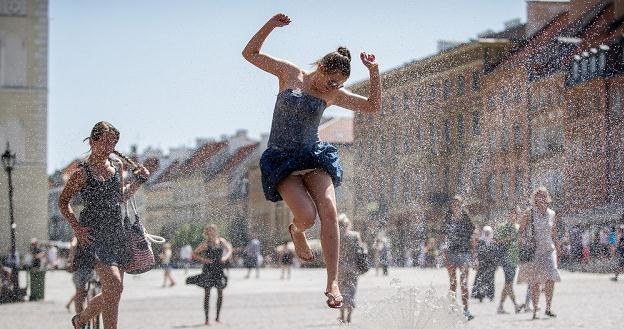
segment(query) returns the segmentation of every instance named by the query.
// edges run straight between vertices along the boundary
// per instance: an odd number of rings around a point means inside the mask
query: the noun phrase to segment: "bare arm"
[[[192,258],[204,264],[212,264],[213,260],[204,257],[200,255],[200,253],[206,250],[207,246],[206,242],[201,242],[195,249],[192,254]]]
[[[334,103],[336,105],[353,111],[373,113],[380,111],[381,107],[381,83],[378,66],[375,62],[375,57],[373,54],[369,54],[362,52],[360,56],[363,63],[369,70],[369,74],[370,78],[369,83],[369,96],[368,98],[352,93],[348,90],[340,89]]]
[[[268,35],[277,27],[287,26],[290,22],[290,20],[285,14],[277,14],[270,19],[252,38],[245,47],[242,53],[244,58],[255,66],[263,70],[276,76],[280,79],[280,85],[287,76],[294,73],[298,74],[300,70],[297,66],[285,60],[273,57],[267,54],[261,52],[261,48]]]
[[[224,253],[221,259],[222,264],[223,263],[227,261],[232,255],[232,253],[233,249],[231,245],[226,239],[222,238],[220,238],[220,242],[223,244],[224,248]]]
[[[75,215],[70,203],[71,199],[86,185],[86,173],[82,168],[73,172],[62,191],[59,198],[58,205],[61,213],[72,228],[80,243],[90,243],[93,239],[89,233],[90,229],[81,226]]]

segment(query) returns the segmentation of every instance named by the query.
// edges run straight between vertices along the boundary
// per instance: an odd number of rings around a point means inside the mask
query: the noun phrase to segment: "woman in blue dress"
[[[304,232],[314,224],[317,212],[321,222],[321,242],[327,270],[327,283],[325,291],[328,306],[334,308],[342,307],[342,300],[337,281],[337,273],[340,241],[334,188],[341,184],[342,170],[336,148],[330,144],[319,141],[318,128],[324,109],[331,105],[336,105],[350,110],[371,113],[379,111],[381,98],[379,71],[374,55],[362,52],[359,57],[370,73],[370,89],[368,98],[354,94],[342,88],[350,74],[351,66],[351,56],[347,48],[341,47],[317,60],[315,70],[307,71],[285,60],[276,58],[261,52],[262,45],[273,29],[291,24],[290,18],[283,14],[276,14],[252,38],[243,51],[244,58],[257,67],[277,77],[279,81],[279,92],[275,106],[268,146],[260,161],[263,188],[266,199],[275,202],[283,199],[295,216],[288,228],[298,257],[304,261],[312,261],[314,256],[306,240]]]

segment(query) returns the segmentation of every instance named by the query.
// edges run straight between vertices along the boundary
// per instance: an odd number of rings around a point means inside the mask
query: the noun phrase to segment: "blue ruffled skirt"
[[[311,169],[322,169],[331,177],[335,188],[340,185],[342,178],[342,168],[337,150],[334,146],[326,142],[317,142],[301,149],[287,149],[276,146],[271,146],[265,150],[260,159],[260,167],[262,178],[263,191],[267,200],[275,202],[282,200],[277,190],[277,186],[281,181],[292,173],[297,171]]]

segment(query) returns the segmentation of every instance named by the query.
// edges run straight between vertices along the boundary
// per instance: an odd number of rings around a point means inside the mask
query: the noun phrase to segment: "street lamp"
[[[11,153],[9,143],[7,142],[6,150],[1,156],[2,163],[3,167],[7,174],[8,180],[9,206],[10,228],[11,250],[10,260],[11,270],[11,282],[13,290],[13,298],[17,300],[21,297],[18,270],[18,261],[16,249],[15,234],[16,225],[14,220],[13,197],[12,172],[16,163],[16,157],[15,153]]]

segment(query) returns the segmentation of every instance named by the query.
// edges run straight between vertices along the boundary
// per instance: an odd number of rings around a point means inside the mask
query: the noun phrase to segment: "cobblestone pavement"
[[[279,269],[264,269],[259,279],[244,279],[245,271],[236,269],[229,274],[230,281],[225,293],[221,324],[212,324],[212,328],[273,328],[333,328],[339,326],[336,320],[338,312],[326,307],[323,294],[325,273],[320,269],[293,270],[293,280],[283,281],[279,279]],[[563,281],[556,286],[553,310],[559,317],[555,319],[541,319],[532,321],[529,313],[502,315],[496,314],[497,302],[485,301],[481,303],[471,300],[471,309],[476,318],[464,326],[468,328],[622,328],[624,317],[622,306],[624,302],[624,282],[611,282],[608,275],[562,272]],[[181,269],[173,272],[179,284],[170,288],[161,288],[162,273],[159,269],[140,276],[126,276],[125,288],[120,308],[119,328],[203,328],[202,290],[194,286],[183,285],[185,274]],[[0,328],[34,328],[65,329],[70,328],[70,313],[63,307],[74,291],[69,274],[61,271],[47,272],[45,301],[0,305]],[[388,277],[378,276],[372,271],[361,277],[358,298],[359,304],[374,305],[393,293],[395,284],[403,286],[433,287],[441,295],[447,285],[447,273],[441,269],[392,269]],[[356,328],[365,307],[355,310],[352,328]],[[503,277],[501,270],[497,271],[497,296],[501,289]],[[519,298],[524,299],[526,286],[518,286],[515,291]],[[391,322],[385,329],[401,328]],[[199,270],[190,270],[189,275],[196,274]],[[513,309],[508,301],[507,310]]]

